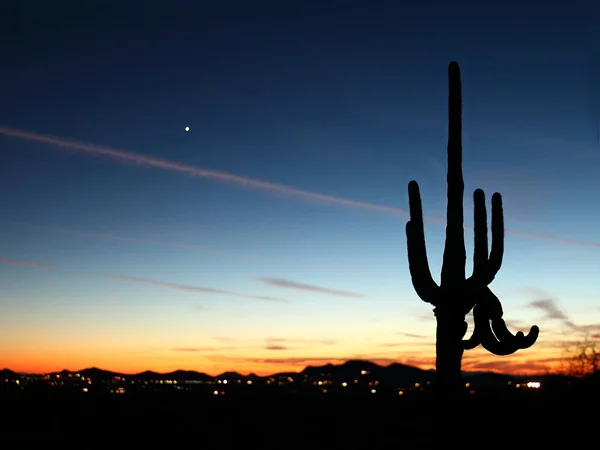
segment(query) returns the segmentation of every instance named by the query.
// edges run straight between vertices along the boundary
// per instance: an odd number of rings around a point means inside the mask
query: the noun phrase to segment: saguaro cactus
[[[409,266],[413,285],[419,297],[424,301],[433,304],[437,322],[436,339],[436,384],[444,390],[462,389],[461,362],[464,350],[474,348],[480,344],[491,353],[498,355],[507,355],[534,345],[540,329],[534,325],[526,337],[521,331],[514,335],[508,330],[504,321],[502,307],[499,300],[488,287],[501,267],[504,250],[504,226],[501,194],[496,193],[492,195],[491,249],[488,253],[488,237],[487,216],[484,193],[480,188],[474,191],[474,242],[473,273],[467,279],[465,273],[466,255],[463,224],[463,207],[464,185],[462,170],[462,102],[460,72],[457,62],[451,62],[448,69],[449,79],[449,104],[447,198],[447,226],[440,285],[436,283],[432,277],[427,258],[421,199],[417,181],[410,181],[408,186],[410,215],[406,228]],[[473,309],[475,327],[472,336],[467,340],[463,340],[467,330],[466,315]]]

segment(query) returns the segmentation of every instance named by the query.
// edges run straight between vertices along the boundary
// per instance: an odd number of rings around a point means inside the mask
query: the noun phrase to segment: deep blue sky
[[[72,2],[27,2],[0,10],[0,126],[122,150],[364,202],[407,208],[406,185],[411,178],[420,181],[426,214],[444,216],[447,77],[447,62],[457,59],[463,74],[467,224],[472,220],[470,193],[477,187],[504,193],[507,229],[598,243],[600,180],[600,62],[598,20],[592,2],[545,3],[535,2],[407,2],[371,1],[205,2]],[[91,364],[120,367],[229,367],[241,364],[259,371],[274,354],[262,347],[265,339],[305,340],[276,355],[280,362],[364,355],[385,358],[430,358],[421,346],[433,339],[433,322],[414,320],[430,310],[414,294],[408,278],[404,231],[406,216],[299,199],[166,170],[129,165],[105,157],[69,151],[23,139],[0,136],[0,256],[6,260],[0,272],[0,303],[4,309],[0,324],[0,353],[9,355],[5,365],[32,367]],[[600,323],[598,306],[600,247],[578,246],[508,234],[506,263],[493,287],[504,298],[508,318],[538,323],[545,330],[561,331],[569,320],[582,326]],[[103,278],[103,273],[285,299],[289,304],[185,291],[177,287]],[[444,227],[432,223],[427,230],[432,269],[438,275]],[[173,353],[171,348],[206,348],[218,336],[239,340],[244,345],[217,349],[217,355]],[[289,282],[364,294],[365,300],[306,291]],[[273,261],[195,251],[185,245],[290,261]],[[27,267],[10,260],[56,265],[62,270]],[[308,333],[316,340],[336,340],[336,347],[307,343]],[[73,332],[81,337],[81,348],[55,350],[72,344]],[[397,332],[426,335],[428,339],[412,342]],[[284,279],[289,287],[273,286],[260,278]],[[411,351],[384,344],[414,342]],[[43,349],[33,337],[45,326]],[[138,241],[101,238],[90,233],[102,233]],[[562,309],[565,319],[549,312],[549,305]]]

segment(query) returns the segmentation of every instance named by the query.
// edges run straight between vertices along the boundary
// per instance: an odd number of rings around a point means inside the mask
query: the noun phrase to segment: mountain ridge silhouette
[[[350,381],[364,370],[364,377],[409,382],[414,380],[433,381],[435,370],[431,369],[428,370],[396,362],[383,366],[368,360],[353,359],[340,364],[329,363],[324,365],[316,366],[307,365],[303,370],[297,372],[291,371],[280,372],[261,376],[251,373],[244,375],[234,371],[227,371],[215,376],[199,371],[179,369],[169,372],[159,372],[148,370],[137,373],[124,373],[93,367],[86,368],[78,371],[64,369],[60,371],[40,373],[18,373],[9,369],[0,369],[0,376],[4,378],[10,378],[22,375],[57,375],[66,376],[79,374],[87,378],[98,379],[112,379],[116,377],[131,378],[142,380],[170,380],[193,381],[208,381],[221,379],[242,380],[264,379],[280,377],[290,377],[307,376],[313,378],[320,377]],[[463,375],[468,378],[479,378],[493,380],[515,380],[529,377],[544,376],[543,374],[533,375],[520,375],[486,371],[468,372],[463,370]]]

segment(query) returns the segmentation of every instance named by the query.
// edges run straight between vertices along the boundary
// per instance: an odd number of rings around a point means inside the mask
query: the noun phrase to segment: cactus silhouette
[[[466,255],[464,235],[463,212],[464,184],[462,170],[462,101],[460,71],[457,62],[451,62],[448,69],[449,81],[449,103],[447,197],[447,217],[446,236],[440,284],[436,283],[432,277],[427,258],[422,207],[418,183],[411,180],[408,186],[410,213],[410,219],[406,225],[409,268],[413,285],[418,296],[424,301],[433,304],[437,323],[436,338],[436,385],[445,392],[463,389],[461,362],[464,350],[472,349],[480,345],[494,355],[508,355],[532,346],[538,338],[539,328],[534,325],[527,336],[520,332],[513,336],[502,319],[503,313],[500,301],[488,287],[501,267],[504,250],[504,226],[501,194],[495,193],[492,197],[491,229],[492,247],[488,252],[488,226],[484,192],[478,188],[474,193],[474,241],[473,274],[467,278],[465,274]],[[466,315],[472,310],[474,318],[474,332],[468,340],[462,340],[467,331]]]

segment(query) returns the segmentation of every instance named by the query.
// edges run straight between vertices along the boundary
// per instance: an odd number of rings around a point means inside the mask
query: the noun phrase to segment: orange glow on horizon
[[[252,373],[261,376],[265,376],[281,372],[299,372],[308,366],[320,366],[328,364],[340,365],[349,360],[360,359],[367,360],[382,366],[387,366],[393,363],[405,364],[425,370],[435,369],[434,358],[422,358],[420,362],[415,358],[396,359],[384,358],[301,358],[297,360],[290,358],[282,358],[278,361],[242,360],[226,360],[215,362],[207,360],[193,364],[181,358],[144,358],[137,360],[123,357],[91,358],[73,356],[62,358],[48,357],[32,358],[28,355],[14,356],[4,360],[1,367],[22,373],[46,373],[64,370],[77,371],[93,367],[124,374],[134,374],[149,370],[160,373],[166,373],[181,369],[206,373],[212,376],[234,371],[244,375]],[[502,358],[491,355],[487,357],[473,357],[463,361],[463,370],[471,372],[491,372],[518,375],[530,375],[554,372],[559,368],[561,359],[557,357],[553,358],[541,357],[537,361],[531,358]]]

